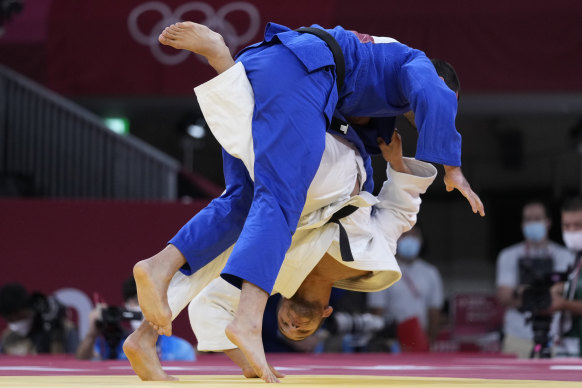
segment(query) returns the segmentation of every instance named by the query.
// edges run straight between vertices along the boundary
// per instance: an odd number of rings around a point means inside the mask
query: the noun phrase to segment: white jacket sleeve
[[[392,252],[396,253],[396,243],[401,234],[411,229],[415,225],[421,202],[420,195],[425,193],[436,177],[437,171],[433,165],[410,158],[403,158],[406,164],[413,174],[400,173],[387,166],[387,178],[378,196],[379,203],[374,206],[371,221],[383,234]]]
[[[413,174],[400,173],[388,168],[387,179],[378,196],[373,199],[375,203],[372,208],[368,207],[362,207],[352,214],[341,221],[348,235],[354,261],[341,263],[352,268],[373,272],[370,276],[361,277],[339,280],[334,283],[334,287],[363,292],[372,292],[381,290],[390,286],[400,279],[401,272],[394,256],[398,239],[402,233],[408,230],[414,225],[421,201],[420,196],[433,181],[436,175],[436,168],[427,163],[405,158],[405,162]],[[337,260],[342,260],[338,239],[334,240],[327,252]]]

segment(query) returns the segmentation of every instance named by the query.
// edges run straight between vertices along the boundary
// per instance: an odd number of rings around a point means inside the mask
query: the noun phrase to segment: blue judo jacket
[[[339,27],[327,31],[337,40],[344,54],[346,69],[343,88],[338,93],[335,78],[333,54],[319,37],[298,32],[274,23],[268,23],[264,41],[243,50],[237,58],[244,66],[255,93],[255,108],[253,116],[253,135],[256,159],[254,168],[255,182],[251,181],[241,161],[225,154],[224,161],[226,192],[193,218],[170,242],[180,250],[188,262],[186,275],[197,270],[236,242],[234,249],[222,275],[226,280],[245,279],[270,293],[297,224],[309,185],[315,173],[324,146],[320,130],[325,130],[322,112],[328,124],[334,115],[344,120],[350,117],[390,118],[413,110],[419,135],[416,154],[416,159],[459,167],[461,160],[461,137],[454,125],[457,106],[456,96],[438,76],[431,62],[424,53],[394,41],[387,43],[373,43],[373,39]],[[376,137],[380,134],[388,143],[394,123],[375,120],[372,128],[352,127],[346,135],[358,148],[367,164],[368,178],[363,189],[372,191],[372,176],[368,153],[377,151]]]

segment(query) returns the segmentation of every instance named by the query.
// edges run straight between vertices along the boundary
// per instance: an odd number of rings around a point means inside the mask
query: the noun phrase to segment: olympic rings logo
[[[226,4],[216,12],[208,3],[198,2],[189,2],[180,6],[174,11],[167,5],[158,1],[151,1],[139,5],[130,12],[128,19],[128,26],[130,34],[138,43],[149,47],[152,54],[160,63],[167,65],[176,65],[184,61],[191,52],[181,50],[173,54],[163,52],[157,38],[164,28],[181,20],[186,13],[196,11],[204,15],[205,19],[197,22],[205,25],[222,35],[226,43],[233,52],[244,44],[250,41],[257,33],[260,26],[260,15],[258,9],[252,4],[240,1]],[[249,19],[249,26],[245,32],[239,35],[234,26],[226,19],[229,14],[237,11],[241,11],[247,14]],[[138,21],[143,14],[151,11],[158,12],[162,19],[155,24],[149,34],[143,32],[138,25]]]

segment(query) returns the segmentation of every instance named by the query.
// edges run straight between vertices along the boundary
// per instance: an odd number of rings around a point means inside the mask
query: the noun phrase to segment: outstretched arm
[[[456,94],[448,88],[435,72],[434,67],[425,55],[416,55],[402,69],[400,76],[401,87],[410,102],[419,136],[417,144],[416,159],[442,164],[445,169],[445,176],[444,180],[447,191],[459,190],[468,200],[474,213],[485,215],[483,204],[479,198],[472,190],[461,170],[461,136],[455,128],[455,119],[457,111],[457,101]]]
[[[395,171],[404,173],[409,174],[413,174],[403,160],[402,149],[402,141],[400,136],[396,129],[394,129],[390,144],[386,144],[384,140],[380,137],[377,138],[378,144],[380,148],[383,158],[389,163],[391,168]]]
[[[473,212],[478,213],[482,216],[485,216],[484,206],[478,195],[473,192],[469,183],[464,176],[461,167],[453,166],[443,165],[445,171],[444,182],[446,186],[446,190],[450,192],[457,188],[461,193],[469,202]]]
[[[97,321],[101,319],[102,309],[107,306],[98,303],[89,315],[89,329],[85,337],[81,342],[78,347],[76,353],[76,358],[83,360],[88,360],[92,358],[95,354],[94,349],[97,337],[100,335],[99,329],[97,327]]]
[[[424,193],[433,181],[437,172],[435,167],[428,163],[423,162],[408,158],[403,158],[400,135],[395,131],[389,145],[385,144],[381,138],[377,140],[384,159],[390,164],[387,173],[388,178],[384,183],[378,197],[379,203],[375,205],[371,220],[383,234],[392,251],[396,252],[396,242],[402,233],[410,229],[415,223],[421,202],[420,195]]]

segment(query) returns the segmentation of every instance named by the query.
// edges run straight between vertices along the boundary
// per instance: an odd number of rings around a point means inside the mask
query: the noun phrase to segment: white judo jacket
[[[397,172],[388,167],[388,177],[377,198],[366,192],[335,203],[305,215],[301,219],[276,281],[273,293],[278,293],[287,298],[292,297],[303,281],[320,260],[326,252],[343,264],[352,268],[373,272],[371,276],[342,280],[335,283],[335,287],[354,291],[371,292],[385,289],[401,278],[401,273],[395,258],[397,239],[415,224],[421,201],[420,195],[424,193],[436,176],[436,168],[427,163],[405,158],[405,162],[414,175]],[[175,317],[190,300],[189,315],[192,327],[198,339],[198,349],[202,351],[220,351],[237,347],[224,335],[224,330],[234,317],[241,291],[220,278],[219,274],[231,251],[232,247],[192,276],[186,276],[178,272],[173,278],[168,291],[168,299]],[[347,232],[354,262],[343,262],[339,250],[339,225],[326,223],[336,211],[347,205],[354,205],[360,208],[340,221]]]

